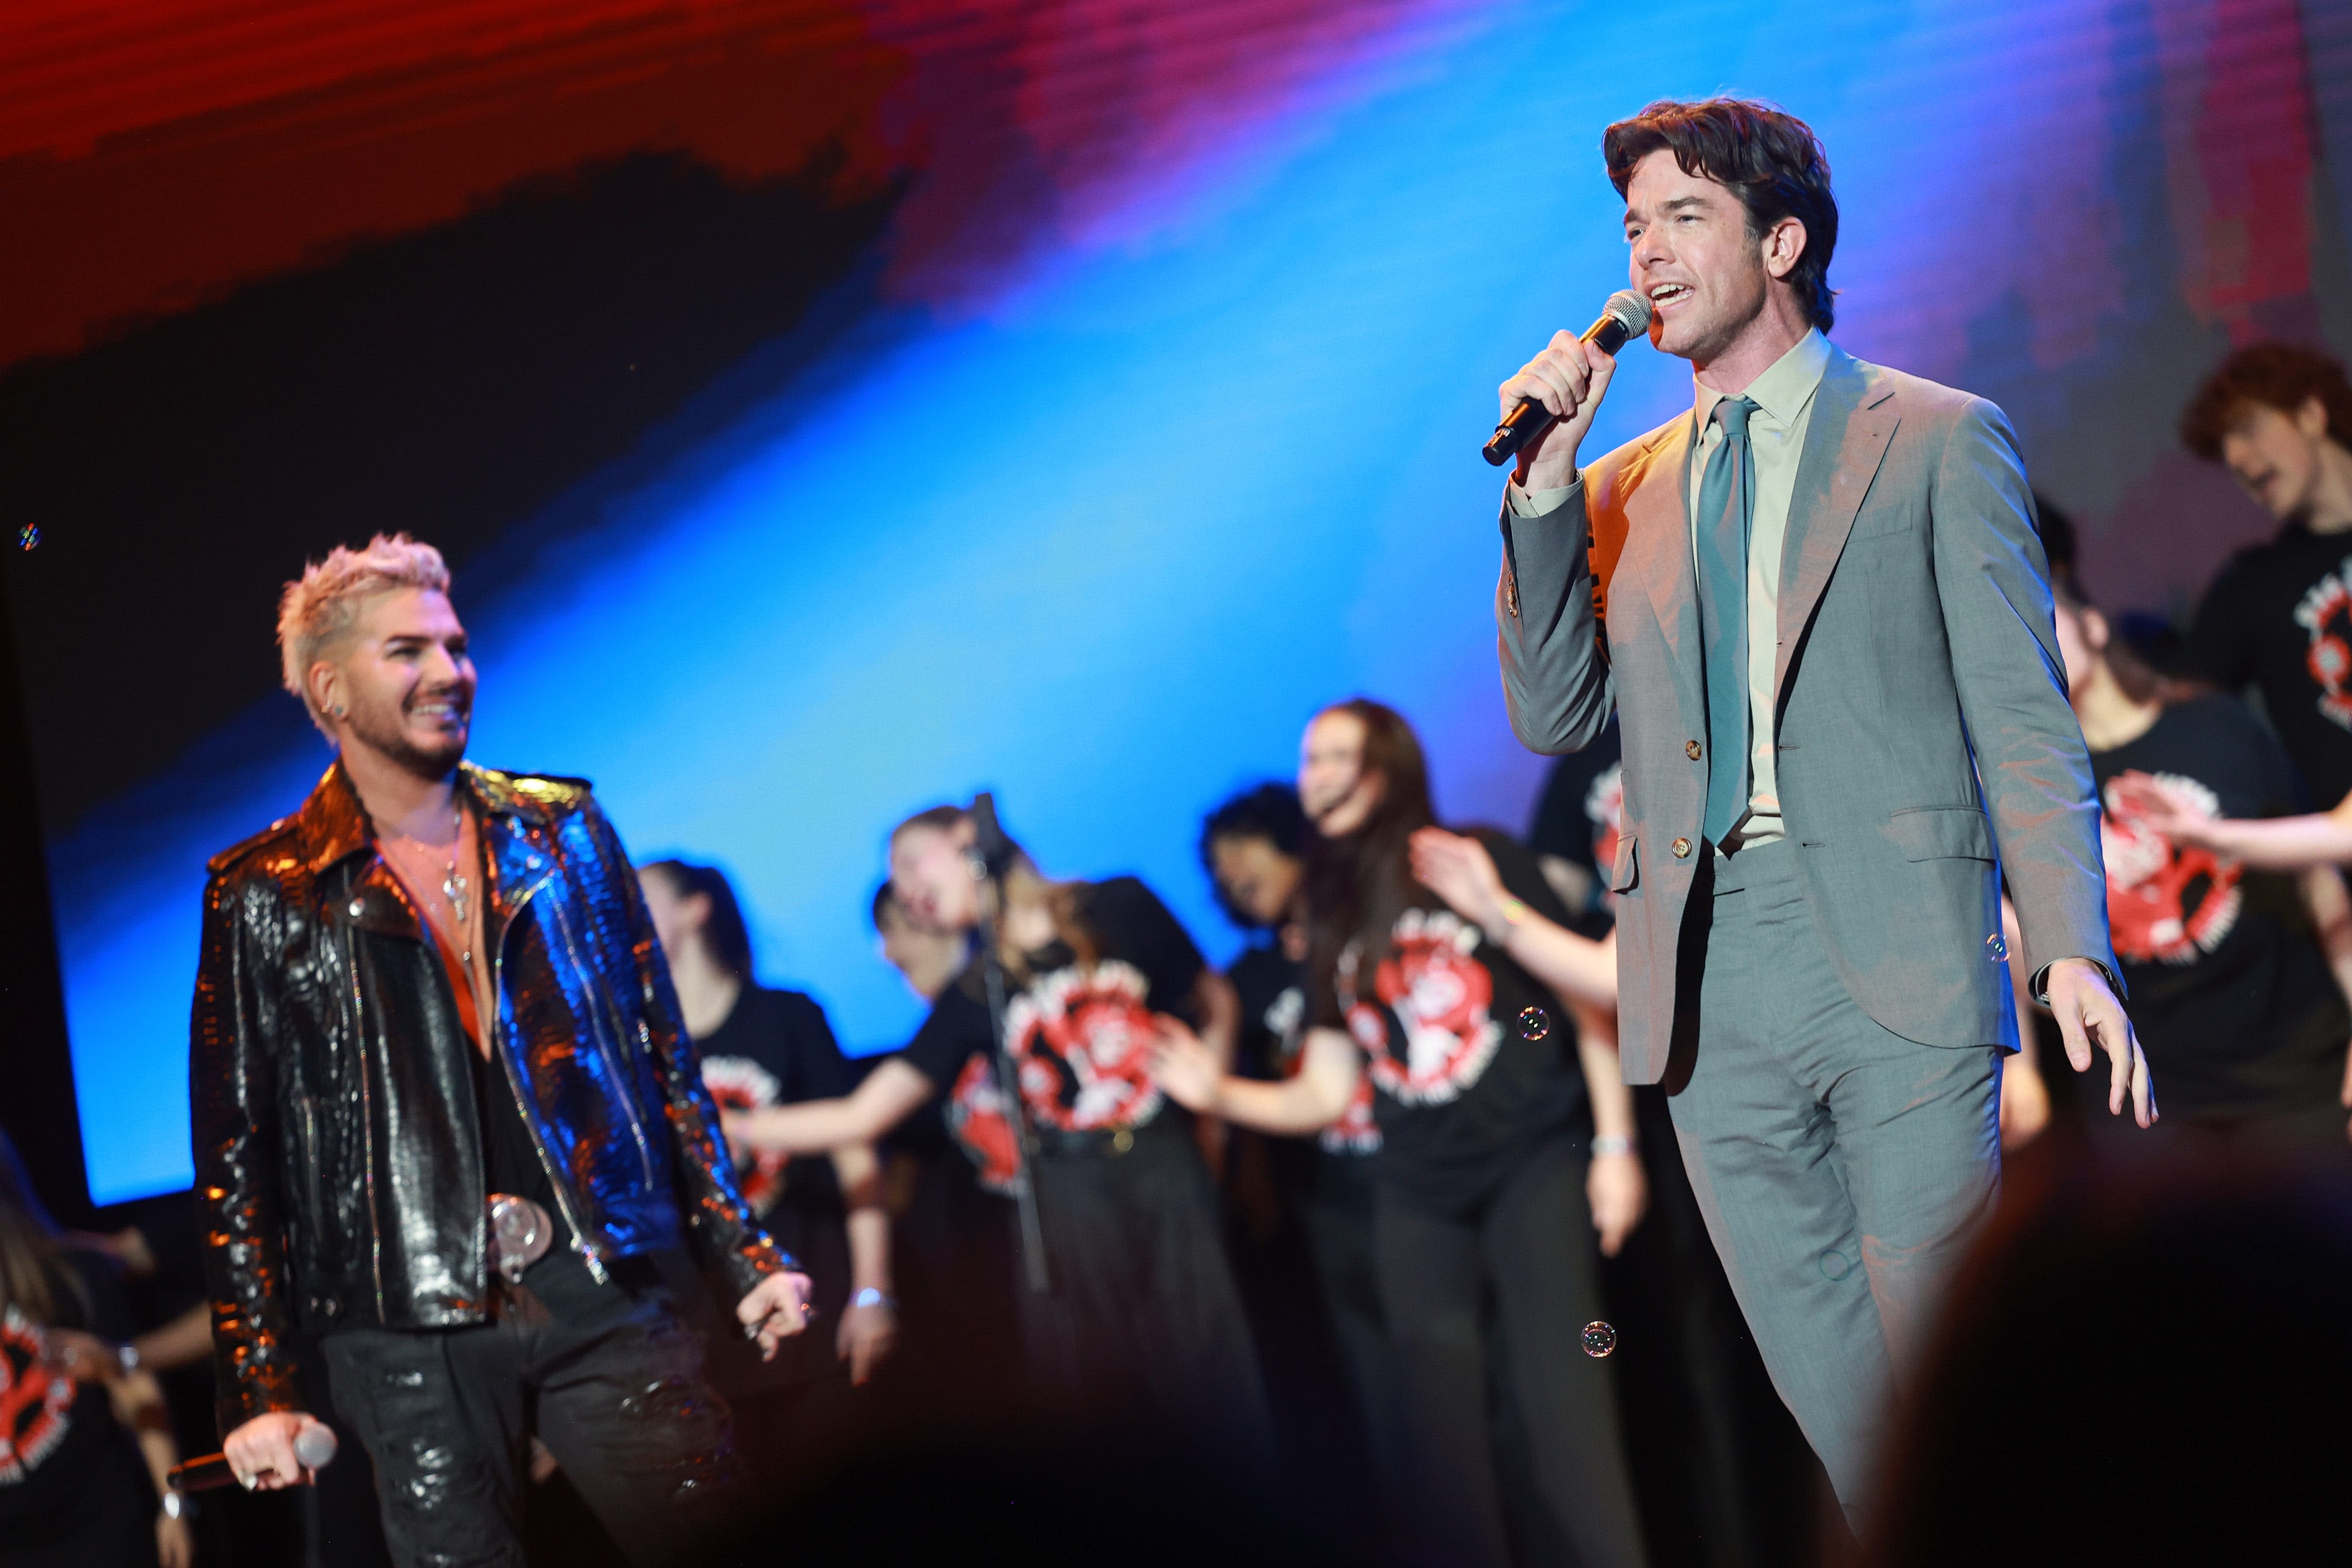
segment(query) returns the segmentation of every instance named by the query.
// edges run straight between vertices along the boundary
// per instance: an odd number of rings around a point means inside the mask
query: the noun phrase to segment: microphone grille
[[[335,1458],[339,1445],[333,1432],[322,1425],[305,1428],[295,1443],[297,1458],[307,1468],[314,1470],[322,1469]]]
[[[1654,316],[1654,308],[1647,297],[1631,288],[1617,291],[1609,298],[1603,310],[1625,324],[1631,336],[1646,333]]]

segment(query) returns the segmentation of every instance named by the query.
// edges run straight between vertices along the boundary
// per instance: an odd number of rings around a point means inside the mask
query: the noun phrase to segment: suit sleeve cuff
[[[1565,486],[1549,487],[1530,492],[1513,481],[1507,481],[1506,506],[1512,516],[1526,518],[1538,517],[1556,510],[1580,486],[1580,482]]]
[[[2030,994],[2038,1004],[2048,1007],[2048,975],[2054,963],[2068,960],[2062,958],[2044,965],[2033,973],[2030,985]],[[2119,999],[2126,993],[2120,978],[2105,961],[2084,955],[2068,956],[2090,963],[2100,972],[2114,995]]]

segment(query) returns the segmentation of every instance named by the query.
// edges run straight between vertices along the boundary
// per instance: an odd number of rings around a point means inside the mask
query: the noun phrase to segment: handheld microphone
[[[1650,300],[1629,287],[1610,296],[1601,316],[1580,336],[1612,357],[1628,340],[1647,333],[1654,312]],[[1549,430],[1557,420],[1538,400],[1524,397],[1496,428],[1481,451],[1488,465],[1499,466],[1510,462],[1527,444]]]
[[[217,1453],[186,1460],[170,1469],[168,1479],[173,1491],[183,1494],[240,1485],[238,1477],[224,1454]],[[311,1471],[321,1469],[335,1458],[339,1445],[333,1431],[322,1424],[306,1427],[294,1442],[296,1457],[301,1465]]]
[[[1012,859],[1013,845],[1000,825],[992,791],[982,791],[975,796],[968,810],[975,825],[974,853],[990,877],[1002,877]]]

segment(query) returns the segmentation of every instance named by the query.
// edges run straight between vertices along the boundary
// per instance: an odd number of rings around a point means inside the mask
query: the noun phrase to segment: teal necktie
[[[1708,778],[1702,834],[1717,846],[1744,812],[1748,797],[1748,566],[1755,491],[1748,420],[1757,404],[1744,396],[1719,400],[1712,413],[1724,433],[1704,468],[1696,516],[1696,549],[1707,718]]]

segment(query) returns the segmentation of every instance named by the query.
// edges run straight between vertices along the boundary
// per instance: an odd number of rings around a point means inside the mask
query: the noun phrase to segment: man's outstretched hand
[[[2092,1069],[2095,1050],[2105,1051],[2110,1060],[2111,1082],[2108,1106],[2111,1113],[2121,1114],[2127,1098],[2138,1126],[2151,1127],[2158,1117],[2147,1066],[2128,1019],[2099,967],[2086,958],[2060,959],[2049,966],[2046,977],[2047,1002],[2058,1023],[2070,1063],[2078,1073]]]

